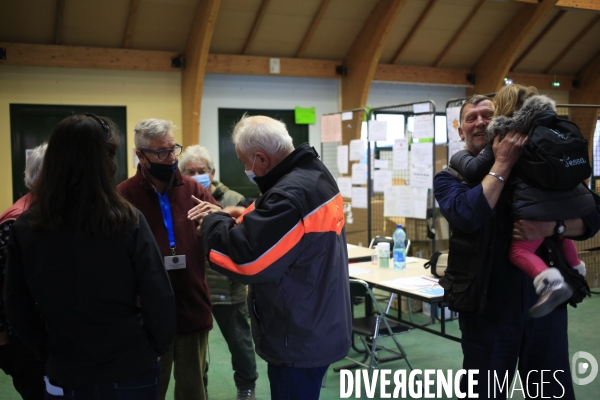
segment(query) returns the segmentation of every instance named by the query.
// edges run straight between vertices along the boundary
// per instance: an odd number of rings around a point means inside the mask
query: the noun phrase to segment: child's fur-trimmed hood
[[[529,130],[533,118],[540,113],[546,111],[556,111],[556,104],[554,100],[544,95],[535,95],[525,100],[522,108],[514,112],[512,117],[500,116],[491,121],[487,128],[486,135],[486,142],[492,141],[495,136],[499,134],[503,137],[509,131],[513,129],[519,132],[526,134]]]

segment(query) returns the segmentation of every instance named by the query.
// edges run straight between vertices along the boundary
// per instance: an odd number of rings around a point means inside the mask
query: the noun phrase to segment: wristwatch
[[[558,220],[554,229],[554,235],[557,236],[563,236],[566,231],[566,226],[564,222],[565,221]]]

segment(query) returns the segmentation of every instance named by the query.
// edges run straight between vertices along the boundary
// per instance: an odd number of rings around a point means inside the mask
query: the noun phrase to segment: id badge
[[[62,388],[52,385],[49,380],[47,376],[44,376],[44,377],[46,392],[51,395],[56,396],[64,396],[64,392]]]
[[[164,262],[166,270],[186,269],[186,256],[184,255],[176,255],[174,256],[165,256],[164,258]]]

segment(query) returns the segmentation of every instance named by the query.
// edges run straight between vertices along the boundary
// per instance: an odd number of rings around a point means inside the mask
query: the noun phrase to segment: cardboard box
[[[445,308],[445,318],[446,320],[457,319],[458,317],[458,312],[454,312],[450,310],[447,308]],[[422,306],[423,314],[429,316],[431,316],[431,304],[426,302],[422,302]],[[436,306],[436,318],[441,318],[441,308]]]
[[[436,158],[435,165],[435,172],[437,173],[443,170],[447,166],[448,162],[448,149],[446,144],[442,144],[440,145],[436,145],[435,148],[435,160]]]
[[[351,207],[351,203],[345,203],[344,207],[346,232],[366,232],[368,229],[368,208],[355,208]],[[383,200],[371,200],[371,230],[380,232],[376,234],[382,235],[383,230]]]
[[[600,250],[594,251],[583,251],[579,252],[579,257],[586,265],[586,279],[590,288],[598,288],[600,284]]]
[[[600,248],[600,234],[597,234],[597,235],[589,239],[583,241],[579,241],[575,240],[574,242],[578,251],[590,250],[591,249]]]

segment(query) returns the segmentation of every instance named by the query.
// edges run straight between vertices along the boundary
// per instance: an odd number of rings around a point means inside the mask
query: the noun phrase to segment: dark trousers
[[[574,394],[569,362],[567,328],[567,307],[562,305],[546,316],[533,319],[524,315],[519,326],[507,326],[471,315],[467,316],[461,315],[462,347],[464,356],[463,369],[479,369],[479,376],[477,374],[479,399],[506,399],[510,390],[516,367],[522,382],[516,382],[516,388],[524,388],[526,398],[542,398],[541,387],[543,385],[543,397],[548,398],[575,399]],[[467,381],[463,378],[461,382],[461,390],[466,393]],[[499,387],[507,375],[507,383],[501,393]],[[499,384],[494,382],[494,371],[498,377]],[[488,371],[490,371],[490,381],[488,384]],[[521,390],[515,392],[522,394]]]
[[[7,375],[11,376],[14,387],[24,400],[40,400],[44,398],[44,366],[31,349],[24,344],[16,336],[10,336],[10,343],[0,346],[0,367]]]
[[[254,350],[247,306],[247,302],[242,302],[237,304],[227,305],[213,305],[212,309],[213,315],[227,343],[231,356],[231,360],[234,373],[234,381],[238,390],[246,390],[255,388],[255,383],[258,377]]]
[[[320,393],[323,377],[328,369],[329,365],[313,368],[303,368],[281,367],[270,364],[268,364],[268,374],[270,383],[271,395],[271,400],[318,400]]]
[[[70,388],[66,387],[63,388],[64,396],[52,395],[46,392],[45,397],[46,400],[145,400],[158,400],[159,371],[158,362],[156,366],[134,378],[113,383]]]

